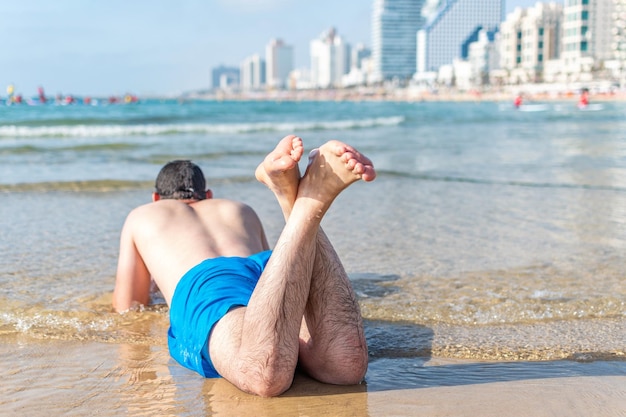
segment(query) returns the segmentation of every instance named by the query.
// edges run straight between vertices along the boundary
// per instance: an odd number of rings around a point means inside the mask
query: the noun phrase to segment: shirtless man
[[[180,363],[206,377],[222,376],[243,391],[263,396],[276,396],[290,388],[297,366],[319,381],[334,384],[356,384],[362,381],[367,369],[368,353],[358,304],[345,270],[319,223],[333,201],[342,190],[357,180],[372,181],[376,175],[372,162],[353,148],[338,141],[331,141],[310,153],[306,174],[301,178],[297,165],[304,151],[301,138],[291,135],[282,139],[256,170],[256,178],[273,191],[287,221],[274,250],[270,251],[260,220],[250,207],[230,200],[213,199],[210,191],[200,195],[196,190],[203,189],[204,176],[194,188],[188,184],[168,192],[159,190],[159,174],[154,202],[134,209],[128,216],[121,234],[119,260],[113,300],[113,307],[120,312],[149,301],[151,279],[158,286],[170,308],[170,329],[167,337],[170,353]]]

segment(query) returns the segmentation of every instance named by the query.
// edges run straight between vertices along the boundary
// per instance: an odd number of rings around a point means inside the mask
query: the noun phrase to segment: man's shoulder
[[[212,198],[198,201],[190,204],[177,200],[167,199],[169,200],[161,200],[144,204],[135,208],[129,213],[128,218],[131,221],[146,221],[164,216],[171,218],[175,218],[178,212],[192,209],[201,215],[230,213],[234,215],[245,213],[255,213],[251,207],[244,203],[236,200]]]
[[[179,204],[174,200],[162,200],[158,201],[154,201],[145,203],[141,205],[137,206],[130,211],[130,214],[139,213],[144,213],[152,211],[158,210],[172,204]]]
[[[254,209],[245,203],[239,201],[227,199],[206,199],[191,205],[196,212],[202,217],[209,216],[219,218],[223,221],[238,221],[242,219],[258,218],[258,217]]]
[[[136,219],[137,221],[142,220],[148,220],[154,217],[171,216],[176,216],[176,213],[182,210],[188,210],[188,204],[185,203],[179,200],[171,199],[162,199],[162,200],[146,203],[136,207],[130,211],[127,217],[128,220]]]
[[[238,211],[243,210],[251,210],[250,206],[242,202],[234,200],[217,198],[208,199],[199,201],[192,204],[191,205],[194,209],[199,210],[234,210]]]
[[[159,202],[149,202],[136,207],[131,210],[128,214],[126,219],[126,223],[133,223],[149,219],[167,207],[168,206]]]

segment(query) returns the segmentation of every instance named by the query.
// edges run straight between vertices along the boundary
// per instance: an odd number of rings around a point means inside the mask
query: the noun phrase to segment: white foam
[[[151,124],[129,125],[75,125],[45,126],[0,126],[0,137],[92,137],[147,136],[174,134],[228,134],[247,133],[263,131],[284,131],[321,130],[345,130],[370,127],[399,125],[404,121],[404,117],[398,116],[371,118],[356,120],[350,119],[346,120],[281,123],[269,122],[225,124]]]
[[[109,329],[113,324],[113,319],[100,317],[96,320],[82,319],[78,317],[59,314],[47,313],[37,313],[31,316],[7,312],[5,312],[0,315],[0,323],[14,326],[15,330],[22,333],[28,332],[34,329],[48,329],[45,331],[62,330],[72,330],[80,332],[89,330],[94,331],[104,331]]]

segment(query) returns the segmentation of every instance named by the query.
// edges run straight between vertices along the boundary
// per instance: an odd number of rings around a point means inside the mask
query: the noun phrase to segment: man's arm
[[[151,276],[143,260],[136,247],[132,231],[132,226],[131,215],[126,221],[122,230],[120,241],[120,249],[113,300],[113,308],[118,312],[122,312],[127,310],[136,305],[147,305],[150,298],[150,292]]]

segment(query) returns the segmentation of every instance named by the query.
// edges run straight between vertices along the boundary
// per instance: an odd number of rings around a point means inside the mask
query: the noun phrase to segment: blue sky
[[[7,0],[0,3],[0,96],[5,95],[5,86],[14,83],[17,91],[27,96],[35,95],[38,85],[44,86],[48,94],[102,95],[131,93],[140,94],[172,94],[209,87],[211,68],[222,64],[238,66],[245,57],[255,53],[264,53],[265,46],[271,38],[279,37],[295,47],[296,67],[308,66],[308,42],[330,27],[334,27],[351,44],[362,42],[370,46],[370,24],[372,0],[97,0]],[[508,0],[506,10],[534,5],[537,0]]]

